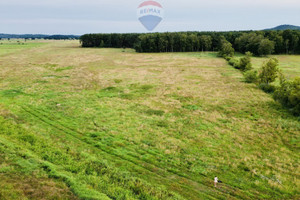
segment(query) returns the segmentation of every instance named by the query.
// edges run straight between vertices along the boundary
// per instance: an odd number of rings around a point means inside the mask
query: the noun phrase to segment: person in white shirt
[[[214,186],[217,187],[218,179],[217,175],[216,177],[215,175],[214,182]]]

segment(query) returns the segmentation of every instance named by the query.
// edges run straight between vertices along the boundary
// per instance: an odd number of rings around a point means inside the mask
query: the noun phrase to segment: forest
[[[226,41],[230,42],[235,51],[243,53],[250,51],[256,56],[260,56],[270,54],[300,54],[300,30],[285,30],[283,31],[245,31],[223,32],[175,32],[157,33],[139,34],[135,33],[131,34],[86,34],[80,37],[82,47],[120,48],[133,48],[138,52],[186,52],[209,51],[217,51],[221,48],[222,42]]]

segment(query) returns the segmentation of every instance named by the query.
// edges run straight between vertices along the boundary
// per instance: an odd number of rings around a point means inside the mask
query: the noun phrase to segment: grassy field
[[[274,58],[273,57],[278,59],[280,64],[279,68],[281,69],[285,76],[289,79],[293,79],[296,77],[300,77],[300,56],[298,55],[271,55],[273,56],[263,57],[252,57],[251,62],[252,60],[253,68],[258,70],[262,67],[263,63],[268,61],[270,58]],[[236,57],[240,58],[244,56],[243,54],[238,53],[237,52]]]
[[[56,41],[43,42],[29,43],[25,49],[20,49],[20,44],[6,44],[0,47],[0,199],[186,199],[190,200],[205,199],[299,199],[300,178],[299,169],[299,138],[300,124],[299,120],[273,100],[271,96],[263,92],[254,85],[244,83],[242,74],[228,65],[224,59],[216,57],[216,53],[185,53],[139,54],[129,49],[114,49],[80,48],[77,41]],[[284,73],[299,77],[299,64],[300,56],[279,56]],[[213,187],[213,176],[218,176],[221,181],[217,188]],[[255,67],[263,63],[263,58],[255,58],[254,63]]]
[[[292,79],[296,77],[300,77],[300,56],[296,55],[279,55],[275,56],[269,56],[271,57],[275,57],[279,60],[280,66],[280,68],[287,77],[288,79]],[[260,68],[264,62],[268,60],[268,58],[254,58],[253,60],[252,58],[254,68]]]
[[[26,41],[25,43],[24,39],[16,40],[18,39],[14,39],[10,40],[0,40],[0,56],[6,55],[12,53],[23,50],[30,49],[36,47],[38,47],[46,43],[46,41],[42,40],[30,41]]]

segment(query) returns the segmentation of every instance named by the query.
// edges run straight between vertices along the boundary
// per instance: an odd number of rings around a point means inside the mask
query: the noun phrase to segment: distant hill
[[[264,30],[289,30],[287,29],[294,30],[300,30],[300,26],[288,25],[281,25],[273,28],[267,29]]]
[[[32,39],[79,39],[80,36],[74,35],[51,35],[35,34],[6,34],[0,33],[0,38],[5,38],[3,39],[10,38],[27,39],[31,38]]]

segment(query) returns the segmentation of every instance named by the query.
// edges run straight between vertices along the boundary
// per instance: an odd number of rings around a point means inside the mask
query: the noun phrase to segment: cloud
[[[81,34],[87,32],[142,32],[146,30],[139,23],[136,16],[136,9],[143,0],[132,0],[128,1],[120,0],[0,0],[0,32],[15,33],[23,32],[33,33],[37,32],[50,33],[74,33]],[[175,2],[174,0],[160,0],[165,8],[165,17],[162,23],[157,27],[156,31],[174,31],[197,30],[222,30],[261,29],[278,25],[283,23],[290,24],[299,25],[300,19],[300,0],[234,0],[188,0]]]
[[[0,23],[2,26],[1,32],[6,33],[10,33],[23,34],[27,33],[42,34],[75,34],[79,35],[87,33],[123,33],[129,30],[133,30],[133,32],[140,32],[139,29],[141,26],[138,21],[134,20],[130,21],[123,22],[125,21],[107,20],[89,20],[53,19],[14,19],[12,20],[0,20]]]
[[[300,1],[298,0],[239,0],[209,0],[211,1],[203,0],[190,0],[180,1],[174,2],[174,0],[156,0],[161,2],[167,5],[172,5],[181,7],[188,6],[198,6],[196,7],[207,6],[225,5],[232,6],[254,6],[258,7],[263,6],[270,6],[291,7],[300,6]],[[133,0],[129,1],[119,0],[1,0],[0,5],[25,5],[38,6],[36,5],[43,6],[70,6],[74,5],[87,6],[87,5],[94,6],[116,6],[123,5],[121,6],[132,5],[136,5],[143,0]]]

